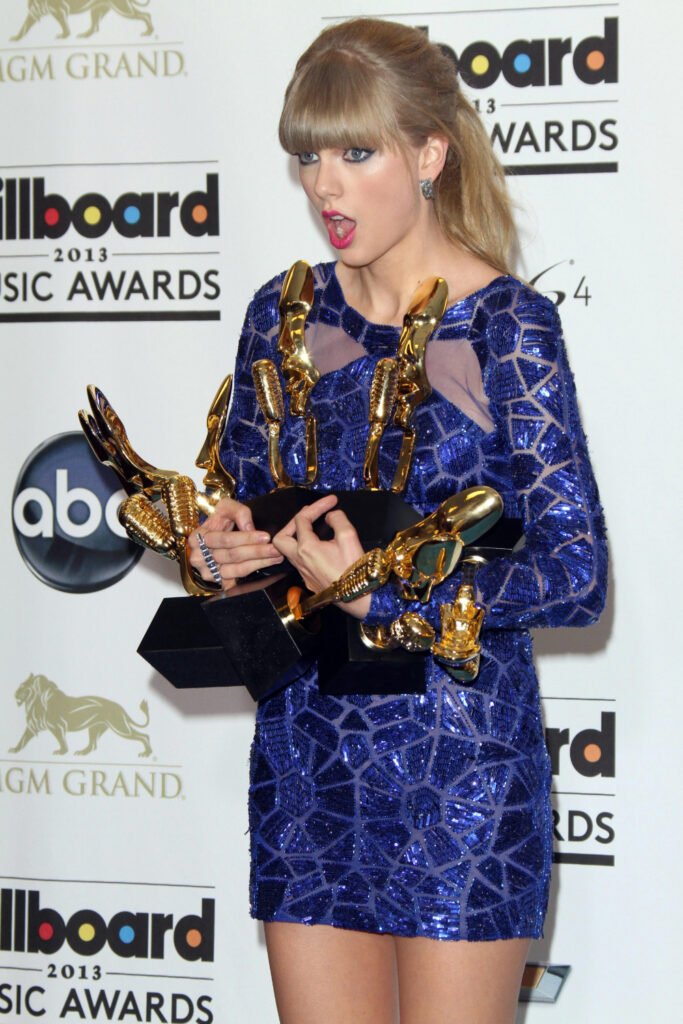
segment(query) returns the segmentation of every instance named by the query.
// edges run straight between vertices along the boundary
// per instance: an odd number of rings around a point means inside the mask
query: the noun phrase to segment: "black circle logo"
[[[31,453],[20,471],[13,497],[13,526],[16,543],[27,566],[41,581],[58,590],[75,593],[94,592],[114,584],[130,571],[142,555],[142,549],[128,538],[117,517],[118,506],[125,496],[115,473],[98,462],[81,432],[68,432],[50,438]]]

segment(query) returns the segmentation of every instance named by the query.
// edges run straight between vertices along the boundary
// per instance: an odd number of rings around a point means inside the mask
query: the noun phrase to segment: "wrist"
[[[367,594],[350,602],[340,602],[337,606],[353,617],[359,620],[364,620],[369,613],[371,605],[371,595]]]

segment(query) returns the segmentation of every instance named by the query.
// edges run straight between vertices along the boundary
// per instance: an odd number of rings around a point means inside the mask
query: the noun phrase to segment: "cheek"
[[[417,210],[419,197],[411,182],[404,175],[388,175],[373,181],[368,188],[367,195],[368,203],[374,215],[384,218],[390,215],[392,222],[401,223],[412,218]]]
[[[307,198],[313,203],[315,203],[316,199],[314,188],[315,188],[315,177],[312,169],[299,165],[298,175],[300,184]]]

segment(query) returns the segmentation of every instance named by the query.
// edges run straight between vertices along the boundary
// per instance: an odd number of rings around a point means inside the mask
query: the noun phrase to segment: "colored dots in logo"
[[[200,224],[205,223],[208,217],[208,210],[206,206],[202,204],[198,204],[193,207],[191,215],[196,224]]]
[[[528,72],[531,66],[531,57],[527,54],[523,53],[516,55],[513,61],[513,66],[516,72],[522,74]]]
[[[78,930],[78,937],[84,942],[91,942],[95,936],[95,929],[91,923],[83,923]]]
[[[96,225],[101,221],[102,217],[101,211],[98,207],[91,205],[86,208],[83,214],[84,221],[89,225]]]
[[[59,213],[57,209],[53,207],[50,207],[45,210],[44,215],[44,220],[47,225],[51,227],[56,225],[60,220]]]
[[[588,743],[584,749],[584,757],[587,762],[592,763],[597,763],[600,759],[602,752],[600,746],[594,743]]]
[[[483,75],[488,72],[490,65],[489,58],[482,54],[479,54],[472,59],[471,64],[471,71],[476,75]]]
[[[586,57],[586,66],[592,71],[598,71],[604,67],[605,63],[605,56],[603,52],[599,50],[591,50]]]
[[[38,932],[39,938],[44,941],[48,941],[52,939],[54,935],[54,929],[52,925],[48,922],[44,922],[39,925]]]
[[[126,207],[123,214],[124,219],[127,224],[133,225],[138,223],[141,218],[141,213],[139,208],[131,205]]]
[[[201,932],[197,929],[190,929],[186,935],[186,941],[188,946],[192,948],[197,948],[201,945],[202,937]]]
[[[122,927],[119,931],[119,937],[121,941],[125,944],[129,944],[133,942],[135,937],[134,929],[131,926],[127,925]]]

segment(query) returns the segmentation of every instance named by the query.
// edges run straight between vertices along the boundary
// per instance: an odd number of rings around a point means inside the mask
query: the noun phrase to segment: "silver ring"
[[[221,585],[223,581],[218,565],[206,543],[201,533],[198,530],[197,535],[198,546],[204,561],[216,584]]]

